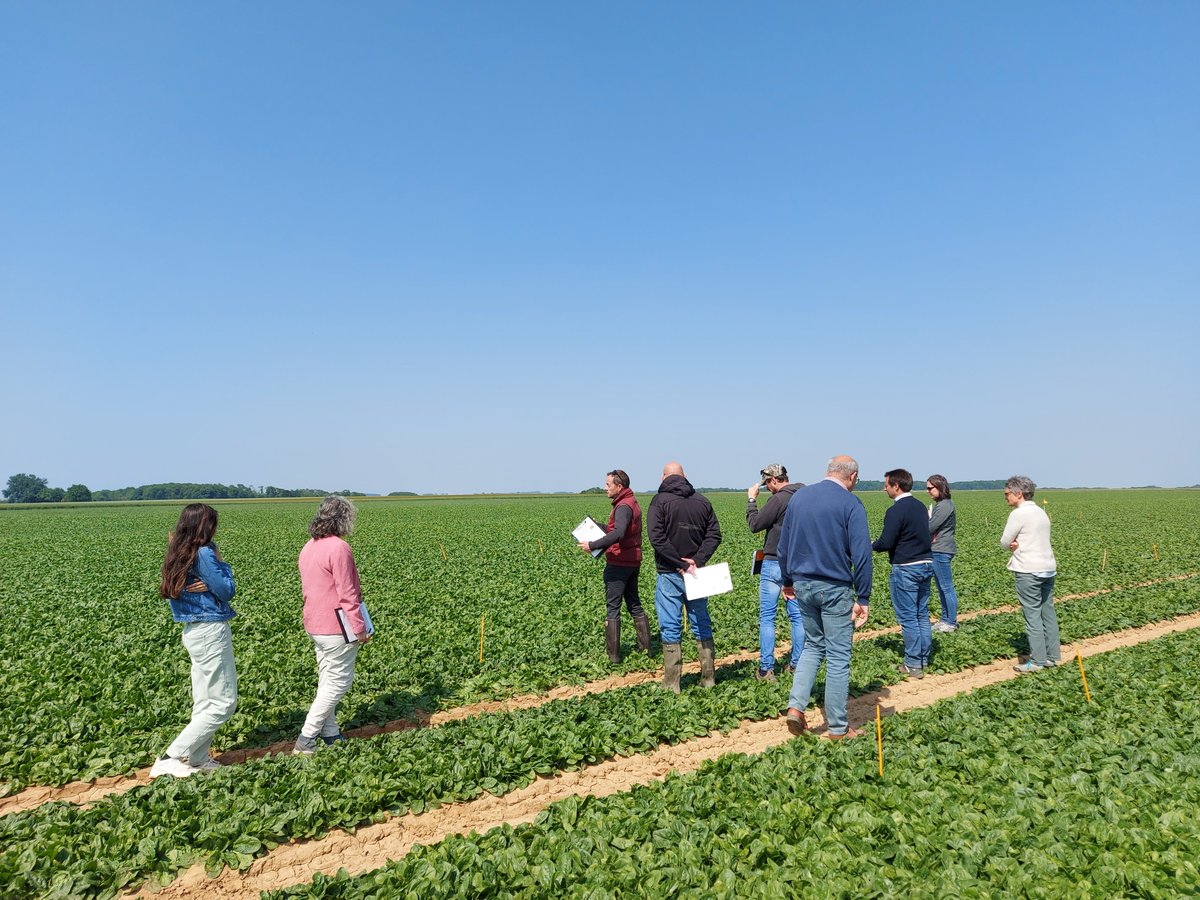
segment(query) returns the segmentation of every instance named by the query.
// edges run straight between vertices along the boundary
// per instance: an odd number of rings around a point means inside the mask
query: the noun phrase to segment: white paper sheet
[[[701,599],[732,591],[733,587],[728,562],[698,568],[695,575],[685,574],[684,579],[687,600]]]
[[[589,516],[585,516],[581,523],[572,531],[572,535],[577,541],[587,541],[589,543],[605,536],[606,532],[596,521]],[[599,557],[604,551],[600,549],[590,551],[593,557]]]

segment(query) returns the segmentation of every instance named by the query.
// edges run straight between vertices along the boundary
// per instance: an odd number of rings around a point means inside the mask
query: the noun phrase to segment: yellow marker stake
[[[447,555],[444,547],[439,541],[439,547],[441,551],[441,555],[443,556],[444,561],[448,561]]]
[[[1081,653],[1078,645],[1076,645],[1077,659],[1081,674],[1082,681],[1085,692],[1085,696],[1088,703],[1092,702],[1089,689],[1087,683]]]
[[[884,769],[882,748],[881,727],[881,719],[880,706],[877,702],[876,713],[877,741],[879,772],[881,778],[884,774]]]
[[[1105,570],[1107,561],[1107,549],[1105,549],[1103,553],[1101,566],[1101,570],[1102,574]]]
[[[483,663],[484,645],[484,630],[485,614],[481,615],[480,638],[480,647],[479,654],[480,662]]]
[[[1159,561],[1159,558],[1156,544],[1153,545],[1153,553],[1155,561]]]
[[[543,552],[544,554],[544,547],[543,543],[541,539],[537,539],[537,542],[542,553]]]

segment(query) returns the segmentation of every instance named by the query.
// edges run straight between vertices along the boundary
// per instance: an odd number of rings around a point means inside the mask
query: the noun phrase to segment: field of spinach
[[[356,684],[343,707],[343,726],[386,722],[414,713],[594,679],[614,671],[603,653],[601,564],[579,552],[568,533],[584,514],[604,517],[608,503],[601,497],[360,501],[359,531],[351,538],[379,635],[360,659]],[[180,504],[0,510],[0,599],[7,626],[0,631],[0,729],[9,737],[0,747],[0,791],[126,772],[147,764],[186,721],[189,707],[188,661],[165,603],[157,598],[157,569]],[[310,647],[300,624],[300,594],[295,562],[315,502],[222,503],[218,542],[238,581],[234,638],[240,685],[239,712],[218,735],[216,750],[260,746],[296,735],[316,680]],[[1200,571],[1200,545],[1195,532],[1200,491],[1046,493],[1059,563],[1058,594],[1090,591]],[[1008,510],[997,495],[960,493],[956,578],[965,611],[1012,603],[1012,586],[997,539]],[[747,533],[740,494],[712,496],[726,536],[715,560],[731,562],[736,590],[712,603],[718,655],[757,647],[757,583],[745,573],[751,551],[762,538]],[[891,625],[886,561],[878,557],[871,625]],[[631,652],[632,635],[626,627],[627,660],[616,671],[653,668],[661,661],[656,641],[652,660]],[[879,529],[887,497],[864,494],[874,532]],[[644,565],[640,587],[653,623],[653,565]],[[484,617],[484,661],[479,660],[480,616]]]
[[[1197,896],[1200,883],[1195,847],[1200,838],[1200,707],[1193,674],[1200,668],[1200,634],[1189,632],[1092,658],[1089,668],[1094,703],[1083,702],[1077,672],[1068,667],[984,689],[885,721],[886,771],[880,778],[872,740],[836,745],[809,738],[791,741],[757,756],[727,755],[696,772],[604,798],[572,798],[549,807],[533,825],[501,828],[424,847],[374,873],[353,878],[317,876],[311,884],[268,895],[274,900],[481,896],[712,896],[733,898],[795,896],[1022,896],[1045,897]]]
[[[725,671],[714,690],[669,695],[648,684],[512,712],[479,716],[437,727],[381,735],[305,759],[288,755],[268,757],[179,782],[166,778],[82,808],[57,802],[0,818],[0,880],[21,896],[107,896],[148,879],[169,878],[199,860],[215,873],[225,866],[245,868],[257,857],[290,840],[317,837],[335,828],[352,829],[397,814],[475,798],[486,792],[501,795],[530,783],[536,776],[579,768],[611,757],[628,756],[733,727],[741,721],[777,718],[786,702],[787,685],[758,682],[751,677],[753,662]],[[1065,641],[1070,641],[1200,610],[1200,580],[1191,580],[1063,603],[1060,616]],[[1013,655],[1022,645],[1023,627],[1018,613],[988,616],[981,626],[937,638],[937,670],[950,672]],[[858,644],[852,667],[852,689],[857,695],[897,681],[898,637],[888,634]]]

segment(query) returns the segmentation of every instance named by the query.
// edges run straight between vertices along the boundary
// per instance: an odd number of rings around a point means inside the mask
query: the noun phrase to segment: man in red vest
[[[605,489],[613,508],[607,523],[605,537],[591,542],[579,541],[580,548],[588,552],[603,549],[606,563],[603,575],[606,597],[606,651],[611,662],[620,663],[621,604],[623,599],[635,624],[638,650],[649,653],[650,647],[649,623],[638,596],[638,581],[642,556],[642,512],[630,487],[630,479],[625,471],[617,469],[606,474]]]

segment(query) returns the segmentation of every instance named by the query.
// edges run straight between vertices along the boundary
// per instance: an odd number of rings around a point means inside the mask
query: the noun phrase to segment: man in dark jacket
[[[906,676],[921,678],[929,661],[931,646],[931,627],[928,612],[928,601],[933,573],[928,514],[923,504],[912,496],[913,477],[906,469],[894,469],[885,473],[884,490],[894,502],[886,511],[880,536],[872,545],[875,552],[887,552],[892,566],[889,585],[895,616],[902,629],[905,659],[898,670]]]
[[[611,662],[620,663],[621,604],[623,599],[635,624],[638,650],[650,653],[650,636],[648,620],[640,602],[638,584],[642,554],[642,512],[630,487],[630,479],[625,471],[618,469],[607,473],[605,489],[613,508],[608,520],[605,536],[592,542],[580,541],[578,546],[587,552],[604,549],[605,565],[603,576],[606,596],[606,651]]]
[[[760,661],[755,677],[760,680],[775,681],[775,641],[778,604],[783,582],[776,552],[786,509],[792,496],[804,483],[790,484],[786,468],[780,464],[771,464],[761,470],[760,480],[748,488],[747,522],[752,533],[766,531],[763,550],[763,559],[760,574]],[[792,673],[800,657],[804,640],[804,630],[798,601],[786,600],[792,642],[787,672]],[[760,487],[764,485],[773,496],[761,510],[756,506]]]
[[[683,575],[707,564],[721,541],[720,527],[710,502],[693,489],[679,463],[671,462],[664,467],[662,482],[647,511],[647,528],[654,553],[657,573],[655,602],[662,638],[664,658],[664,687],[676,693],[680,691],[682,612],[686,606],[690,626],[698,641],[702,687],[712,687],[715,683],[714,652],[711,624],[706,598],[687,601]]]

